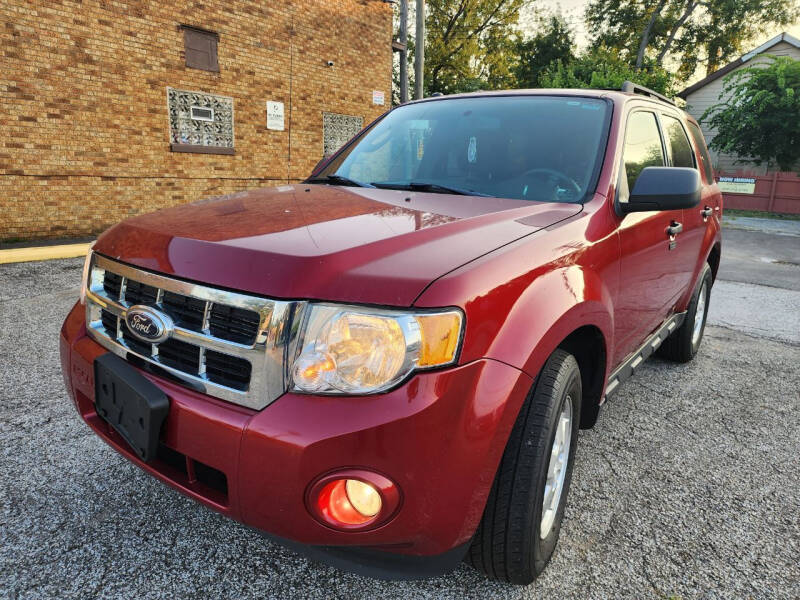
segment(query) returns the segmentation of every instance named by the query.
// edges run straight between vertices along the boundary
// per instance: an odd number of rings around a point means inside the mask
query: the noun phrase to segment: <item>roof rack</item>
[[[622,85],[621,90],[622,92],[638,94],[647,96],[661,100],[674,106],[678,106],[674,101],[659,93],[651,89],[634,83],[630,81],[625,81]]]

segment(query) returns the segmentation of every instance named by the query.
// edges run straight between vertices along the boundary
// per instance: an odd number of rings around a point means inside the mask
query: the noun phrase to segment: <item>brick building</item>
[[[391,97],[391,5],[379,0],[240,0],[211,1],[163,0],[2,0],[0,15],[0,241],[92,235],[128,216],[215,195],[294,181],[305,177],[322,156],[387,109],[381,102]]]

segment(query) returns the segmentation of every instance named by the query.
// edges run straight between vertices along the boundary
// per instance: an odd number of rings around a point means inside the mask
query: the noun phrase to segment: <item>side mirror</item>
[[[701,183],[699,171],[693,168],[669,167],[646,167],[637,178],[632,191],[627,202],[619,202],[619,209],[624,214],[635,212],[672,210],[695,207],[699,204],[701,193]]]

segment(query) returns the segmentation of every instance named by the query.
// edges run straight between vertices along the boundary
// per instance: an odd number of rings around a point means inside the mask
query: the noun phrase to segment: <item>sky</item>
[[[559,11],[564,15],[573,27],[575,31],[577,44],[582,47],[586,45],[588,36],[583,19],[583,13],[589,0],[536,0],[533,4],[537,7]],[[751,49],[755,48],[785,30],[794,36],[800,38],[800,22],[784,28],[779,27],[758,39],[754,41]]]

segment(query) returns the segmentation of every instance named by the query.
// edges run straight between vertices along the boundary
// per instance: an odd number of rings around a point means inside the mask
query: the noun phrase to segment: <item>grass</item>
[[[726,209],[724,211],[724,216],[739,217],[745,217],[768,218],[782,220],[800,220],[800,214],[790,214],[751,210],[733,209]]]

